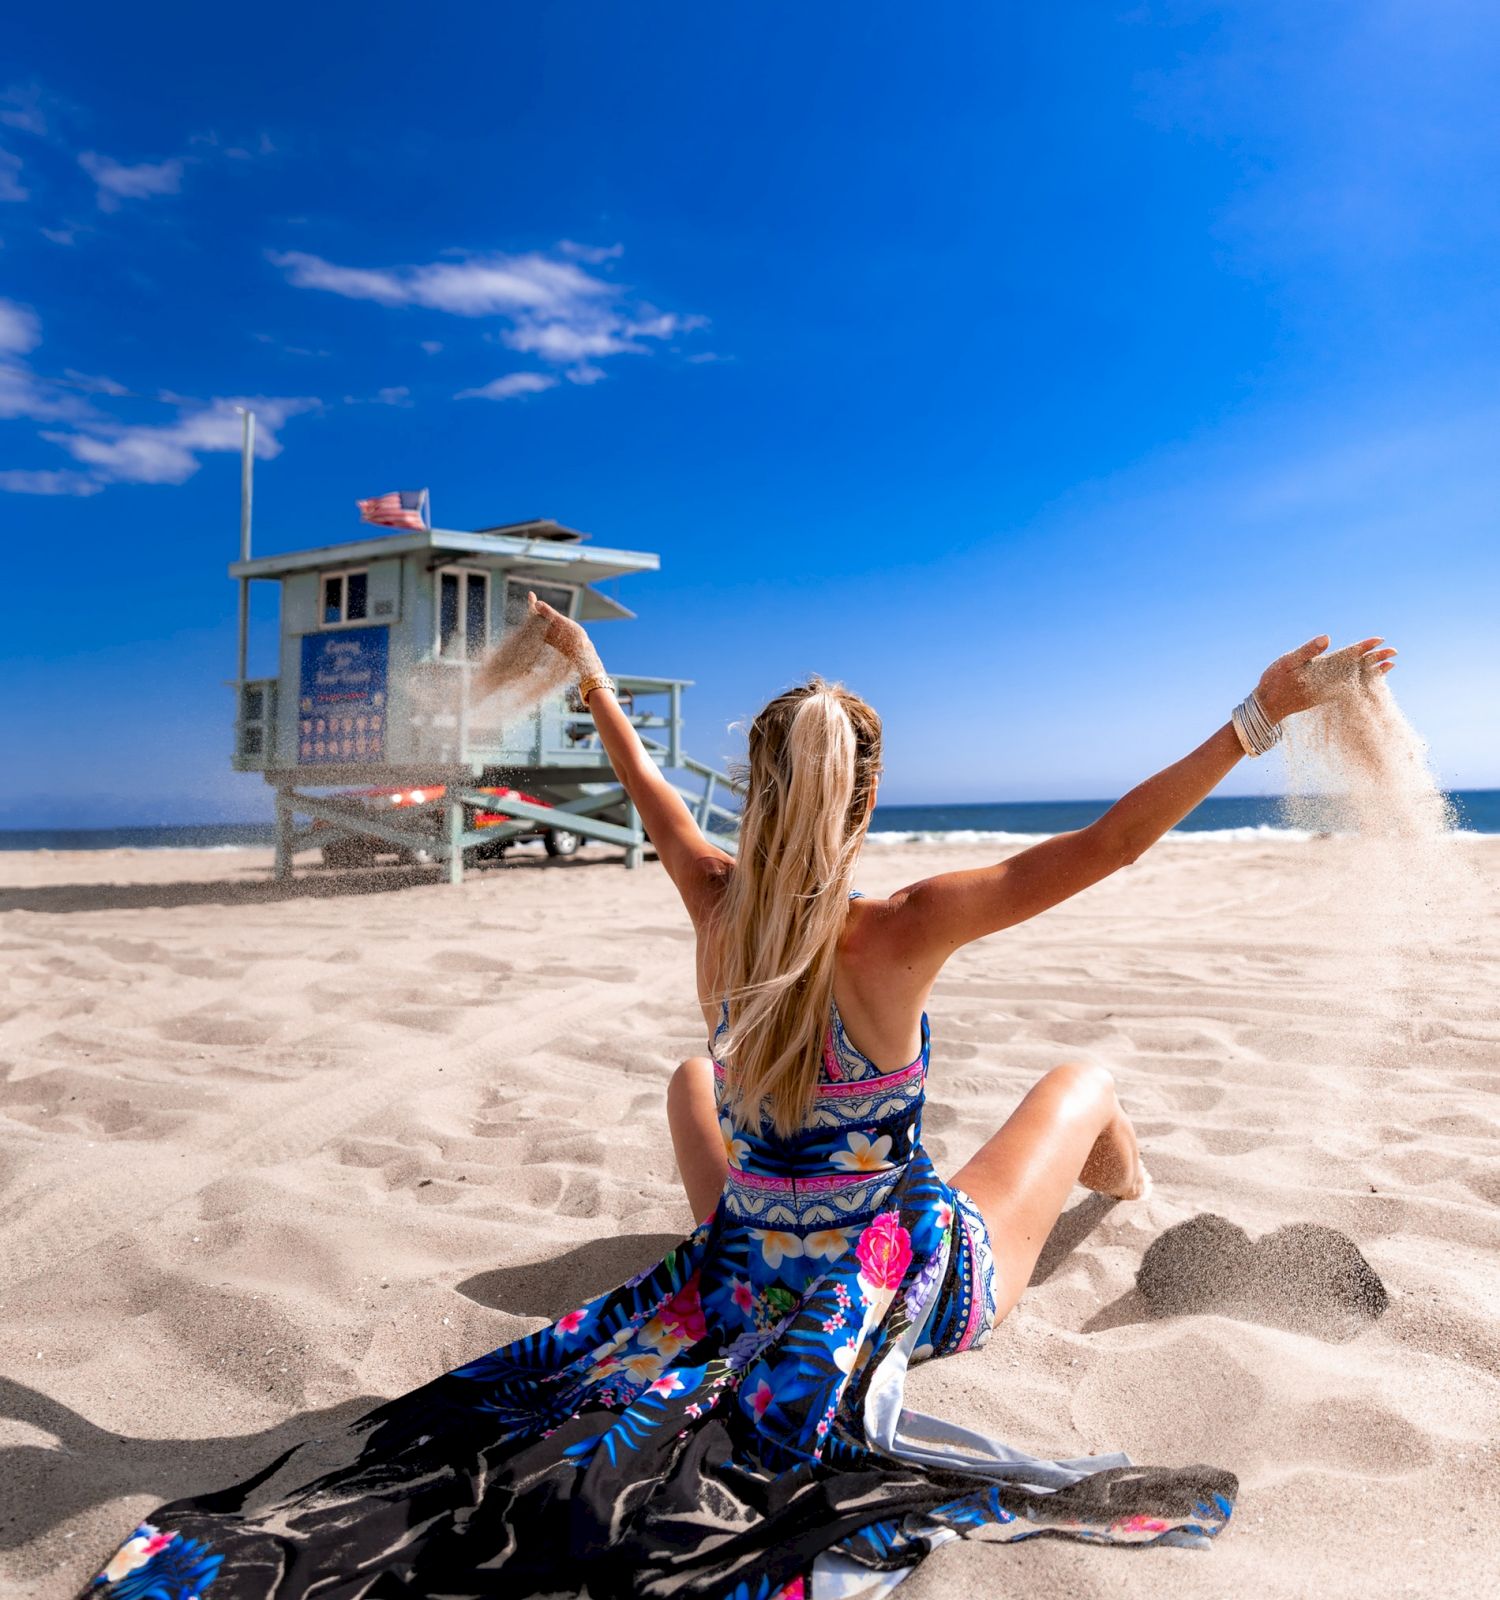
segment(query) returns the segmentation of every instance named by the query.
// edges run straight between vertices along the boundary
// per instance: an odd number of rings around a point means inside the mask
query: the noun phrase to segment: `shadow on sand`
[[[103,1430],[49,1396],[13,1380],[0,1378],[0,1419],[16,1419],[54,1437],[55,1445],[23,1444],[0,1449],[0,1483],[6,1487],[4,1513],[0,1518],[0,1549],[21,1548],[55,1526],[108,1500],[147,1493],[158,1503],[216,1490],[261,1470],[287,1449],[347,1425],[379,1402],[379,1396],[360,1397],[330,1408],[303,1413],[262,1431],[245,1435],[170,1439],[140,1438]]]
[[[141,1438],[104,1430],[49,1396],[14,1380],[0,1378],[0,1420],[16,1420],[54,1438],[55,1444],[18,1444],[0,1450],[0,1549],[17,1549],[92,1507],[120,1497],[149,1494],[156,1504],[216,1491],[258,1473],[291,1448],[338,1433],[388,1397],[370,1395],[299,1414],[269,1428],[245,1435],[171,1439]],[[590,1241],[556,1258],[479,1274],[454,1287],[479,1304],[521,1315],[553,1319],[585,1300],[615,1287],[660,1259],[684,1238],[684,1234],[637,1234]]]
[[[686,1237],[686,1231],[674,1234],[632,1234],[585,1242],[559,1257],[480,1273],[455,1285],[456,1291],[478,1304],[524,1316],[541,1316],[553,1321],[592,1297],[621,1285],[637,1273],[657,1264]]]
[[[252,905],[302,899],[319,899],[388,894],[416,887],[446,884],[446,871],[440,867],[391,867],[345,870],[303,868],[300,875],[285,883],[276,883],[263,869],[245,869],[240,879],[127,884],[81,882],[0,888],[0,910],[56,914],[91,911],[169,909],[213,905]],[[541,855],[534,859],[519,857],[467,869],[466,877],[542,871],[559,872],[595,870],[621,864],[618,856],[553,859]]]

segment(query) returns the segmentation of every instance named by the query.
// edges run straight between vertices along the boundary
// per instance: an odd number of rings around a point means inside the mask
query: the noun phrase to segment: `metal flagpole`
[[[253,461],[255,426],[254,412],[242,408],[242,466],[240,532],[240,561],[249,562],[251,555],[251,528]],[[242,686],[247,676],[249,608],[249,578],[243,575],[240,580],[239,602],[238,655],[237,684]]]

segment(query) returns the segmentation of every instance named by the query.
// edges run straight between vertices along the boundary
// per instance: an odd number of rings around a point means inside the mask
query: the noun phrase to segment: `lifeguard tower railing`
[[[586,839],[624,846],[626,867],[639,866],[647,841],[638,812],[611,770],[590,712],[556,696],[520,714],[474,697],[470,661],[429,660],[407,668],[404,702],[410,708],[403,746],[411,758],[401,763],[350,761],[284,769],[272,764],[278,679],[254,679],[238,684],[235,768],[261,772],[275,791],[275,861],[277,877],[289,877],[298,852],[327,848],[343,837],[378,841],[408,858],[442,863],[455,884],[480,846],[490,850],[539,831],[562,829]],[[682,747],[682,696],[693,680],[616,674],[620,700],[646,747],[685,800],[703,833],[731,854],[736,846],[738,785],[729,775],[693,758]],[[481,828],[471,820],[482,812],[490,820]]]

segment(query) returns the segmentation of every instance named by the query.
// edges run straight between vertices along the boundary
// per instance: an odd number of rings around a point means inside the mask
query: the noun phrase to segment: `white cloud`
[[[94,408],[82,398],[41,378],[23,362],[0,360],[0,419],[25,418],[36,421],[60,422],[87,422],[95,416]]]
[[[118,397],[129,395],[129,391],[125,386],[105,376],[85,374],[70,368],[64,370],[64,375],[72,387],[83,392]]]
[[[48,132],[48,124],[43,108],[45,97],[38,84],[12,86],[0,93],[0,123],[34,135],[42,136]]]
[[[126,425],[100,419],[74,432],[45,432],[42,437],[60,446],[105,482],[181,483],[198,471],[200,454],[240,450],[242,435],[241,407],[256,412],[256,456],[270,459],[282,451],[275,431],[290,417],[316,408],[320,402],[307,398],[243,397],[215,399],[186,410],[174,421],[163,425]]]
[[[378,389],[375,399],[375,403],[396,406],[408,406],[412,403],[410,399],[410,389],[406,386],[390,386]]]
[[[501,337],[508,346],[559,363],[571,362],[625,353],[643,353],[647,348],[642,339],[662,340],[704,325],[706,319],[654,313],[640,320],[626,319],[609,310],[600,315],[543,319],[528,317],[520,319],[515,328]]]
[[[558,363],[576,362],[590,358],[601,358],[638,349],[616,319],[605,316],[598,318],[552,319],[544,321],[526,319],[502,336],[504,343],[516,350]]]
[[[444,347],[442,343],[435,340],[426,340],[421,341],[420,348],[429,355],[434,355],[442,351]]]
[[[82,385],[56,383],[37,374],[24,359],[41,341],[41,323],[32,308],[0,297],[0,419],[26,418],[34,421],[86,423],[96,415],[94,408],[75,391]]]
[[[521,371],[504,375],[481,387],[460,391],[455,398],[483,398],[495,400],[514,398],[525,394],[541,392],[556,386],[559,379],[547,374]]]
[[[156,163],[142,163],[129,166],[91,151],[85,151],[78,156],[79,163],[97,185],[97,203],[102,211],[118,210],[123,200],[147,198],[179,192],[185,162],[176,158]]]
[[[278,153],[278,149],[268,134],[260,132],[255,139],[229,142],[215,130],[211,129],[190,135],[188,145],[218,152],[228,159],[239,162],[250,161]]]
[[[561,240],[558,247],[563,254],[596,265],[621,257],[624,252],[624,245],[619,243],[609,247],[592,247],[569,240]]]
[[[582,363],[568,371],[566,375],[569,381],[577,385],[590,385],[603,379],[606,375],[602,368],[586,363]]]
[[[662,312],[631,300],[626,289],[586,271],[579,260],[595,264],[620,255],[619,245],[599,250],[565,241],[553,252],[459,257],[420,265],[385,268],[345,267],[306,252],[268,252],[268,259],[284,271],[292,284],[393,307],[414,306],[459,316],[498,318],[503,324],[494,336],[506,346],[560,367],[596,373],[591,363],[619,354],[647,352],[653,345],[706,325],[706,318]],[[493,397],[536,391],[534,385],[502,391]],[[442,347],[433,341],[422,345],[431,352]],[[494,385],[465,394],[489,394]]]
[[[518,256],[493,255],[405,268],[373,269],[343,267],[304,252],[269,253],[270,261],[283,269],[294,286],[324,289],[350,298],[367,299],[388,305],[416,305],[464,316],[485,316],[531,310],[558,310],[613,292],[613,288],[568,262],[556,261],[534,252]]]
[[[41,325],[32,309],[0,298],[0,418],[23,418],[55,425],[39,436],[64,450],[87,470],[0,471],[0,492],[58,495],[91,495],[110,482],[180,483],[197,471],[201,454],[241,448],[241,406],[255,410],[257,418],[257,454],[268,459],[281,451],[276,432],[289,417],[316,408],[319,402],[308,398],[257,397],[199,402],[164,393],[159,398],[179,412],[172,421],[158,425],[122,423],[98,410],[85,394],[121,399],[129,392],[112,379],[68,370],[65,380],[52,380],[35,372],[24,358],[41,342]]]
[[[84,473],[69,469],[53,470],[29,470],[7,469],[0,472],[0,492],[53,496],[87,497],[101,492],[104,484]]]
[[[12,354],[23,354],[35,348],[41,340],[40,321],[32,309],[16,302],[0,298],[0,351]]]
[[[20,202],[29,198],[29,192],[20,181],[21,162],[19,157],[7,151],[0,150],[0,203],[11,202]]]
[[[62,228],[53,228],[43,227],[39,230],[43,236],[52,242],[62,246],[70,246],[75,243],[78,231],[77,227],[72,225]]]

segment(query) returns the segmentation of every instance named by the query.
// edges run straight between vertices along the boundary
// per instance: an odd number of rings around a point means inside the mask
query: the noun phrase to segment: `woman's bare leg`
[[[683,1060],[670,1079],[667,1096],[668,1121],[679,1171],[695,1219],[703,1220],[715,1209],[729,1168],[716,1108],[712,1062],[706,1056]]]
[[[1034,1085],[1006,1123],[954,1177],[953,1183],[972,1197],[986,1220],[994,1253],[998,1293],[997,1321],[1012,1309],[1029,1281],[1039,1255],[1075,1183],[1123,1199],[1140,1197],[1150,1188],[1131,1125],[1117,1102],[1113,1076],[1103,1067],[1071,1064],[1053,1069]]]

